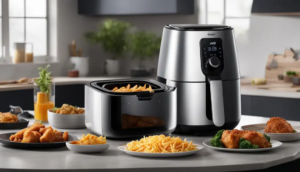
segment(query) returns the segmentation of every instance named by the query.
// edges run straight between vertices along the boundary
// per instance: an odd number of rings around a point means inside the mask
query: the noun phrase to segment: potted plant
[[[144,76],[148,76],[152,74],[150,69],[147,69],[144,63],[145,58],[146,59],[150,59],[158,55],[160,48],[161,37],[156,35],[156,34],[143,31],[139,31],[130,35],[128,39],[128,47],[131,53],[133,58],[135,58],[139,59],[139,66],[131,70],[131,75],[134,76],[139,77]]]
[[[109,19],[104,21],[104,23],[99,25],[99,29],[97,31],[93,32],[89,32],[85,34],[86,39],[91,43],[96,44],[101,44],[104,50],[105,51],[111,54],[111,58],[106,60],[105,70],[108,75],[114,75],[118,74],[119,68],[119,63],[117,59],[123,56],[127,47],[126,42],[127,44],[126,39],[128,35],[128,29],[130,28],[130,24],[126,22],[115,20]]]

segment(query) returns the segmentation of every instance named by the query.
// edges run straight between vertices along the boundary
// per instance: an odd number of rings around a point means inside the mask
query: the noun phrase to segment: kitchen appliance
[[[128,138],[141,137],[145,135],[162,134],[168,134],[174,131],[176,127],[176,100],[177,96],[175,87],[170,87],[154,80],[138,79],[125,79],[121,80],[112,80],[94,81],[85,85],[85,126],[92,132],[99,135],[103,135],[109,138]],[[150,93],[149,91],[135,92],[113,92],[112,90],[116,87],[120,88],[122,87],[126,87],[129,83],[132,87],[136,85],[141,86],[147,85],[147,89],[150,85],[155,93]]]
[[[241,115],[240,90],[240,77],[234,37],[233,27],[219,25],[197,25],[175,24],[169,24],[164,27],[158,66],[157,80],[163,83],[177,88],[177,131],[182,132],[197,133],[201,134],[204,131],[210,131],[217,130],[221,128],[232,129],[239,123]]]

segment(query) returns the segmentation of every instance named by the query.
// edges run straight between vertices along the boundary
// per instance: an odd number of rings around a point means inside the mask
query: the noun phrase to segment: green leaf
[[[108,52],[112,54],[113,58],[117,58],[122,56],[125,52],[127,45],[127,41],[126,41],[128,33],[128,29],[131,27],[130,23],[125,22],[117,20],[108,19],[98,26],[99,27],[97,31],[85,33],[84,36],[89,43],[94,44],[101,44],[104,51]]]
[[[267,139],[269,143],[270,141],[270,137],[268,135],[264,134],[263,134],[266,139],[266,141]]]
[[[55,112],[59,109],[56,107],[55,106],[52,110],[52,112],[57,113]]]
[[[43,121],[41,120],[35,120],[35,122],[38,122],[42,124],[43,126]]]
[[[48,67],[49,69],[50,65],[48,65],[44,68],[40,67],[38,68],[39,72],[39,78],[35,80],[36,83],[39,87],[41,92],[48,94],[50,93],[49,87],[50,88],[49,84],[53,83],[51,81],[51,72],[48,72]]]
[[[128,48],[132,54],[133,59],[134,58],[138,58],[141,60],[143,60],[147,58],[151,58],[157,55],[158,55],[160,49],[161,37],[156,35],[156,34],[143,31],[139,31],[130,35],[128,39],[129,44],[128,42],[129,47]]]

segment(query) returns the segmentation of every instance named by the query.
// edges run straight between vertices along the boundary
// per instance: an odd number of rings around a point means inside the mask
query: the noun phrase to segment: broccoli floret
[[[224,146],[221,140],[222,135],[224,130],[219,130],[221,131],[218,131],[211,141],[212,142],[210,142],[212,146],[217,147],[224,147]]]
[[[242,149],[254,149],[259,148],[259,146],[251,143],[250,141],[246,140],[243,138],[241,138],[239,142],[239,148]]]
[[[268,135],[264,134],[263,134],[266,139],[266,141],[267,139],[269,143],[270,141],[270,137]]]

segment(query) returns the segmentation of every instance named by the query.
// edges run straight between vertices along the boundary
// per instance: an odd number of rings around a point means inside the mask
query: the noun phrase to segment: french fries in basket
[[[148,91],[152,93],[154,93],[154,91],[150,85],[149,85],[148,89],[146,83],[144,86],[140,86],[136,85],[131,88],[129,83],[125,88],[124,86],[120,88],[116,87],[111,91],[118,92],[135,92]]]

